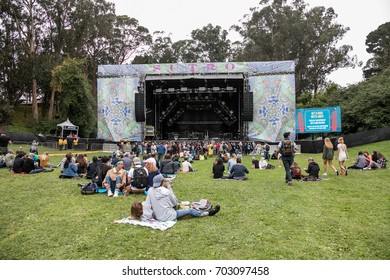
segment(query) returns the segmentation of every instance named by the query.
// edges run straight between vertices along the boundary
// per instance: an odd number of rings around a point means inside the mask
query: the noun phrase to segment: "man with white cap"
[[[220,206],[218,205],[211,209],[212,210],[202,212],[190,207],[190,208],[182,210],[177,210],[175,209],[179,202],[173,192],[169,183],[164,181],[164,178],[160,173],[153,178],[153,187],[149,189],[148,193],[143,209],[143,219],[155,219],[159,221],[173,221],[177,219],[186,215],[190,215],[194,217],[212,216],[216,214],[220,210]]]
[[[148,170],[144,167],[142,167],[141,162],[141,161],[138,157],[134,157],[132,161],[133,166],[128,172],[128,181],[129,185],[126,186],[124,192],[123,191],[124,196],[126,196],[130,193],[143,193],[147,185]],[[146,176],[145,179],[141,177]]]

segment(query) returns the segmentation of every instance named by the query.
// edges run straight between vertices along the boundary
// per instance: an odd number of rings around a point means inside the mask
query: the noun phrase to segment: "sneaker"
[[[107,192],[107,196],[110,197],[114,196],[113,195],[112,191],[109,189]]]
[[[78,182],[77,186],[82,187],[83,187],[83,184],[79,183]]]
[[[324,173],[321,175],[326,176],[327,176],[327,173]]]
[[[293,185],[291,181],[289,181],[288,184],[288,186],[292,186]]]
[[[220,205],[217,205],[209,211],[209,216],[213,216],[217,213],[218,213],[220,209]]]
[[[118,197],[118,189],[115,189],[113,197]]]

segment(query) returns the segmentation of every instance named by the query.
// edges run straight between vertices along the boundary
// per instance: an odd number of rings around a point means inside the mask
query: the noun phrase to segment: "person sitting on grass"
[[[77,172],[78,166],[77,168],[77,164],[74,163],[74,159],[71,153],[67,153],[65,157],[66,159],[63,165],[63,169],[62,173],[59,177],[59,178],[68,179],[74,178],[75,179],[80,179],[81,177]]]
[[[86,168],[86,178],[88,179],[92,179],[97,170],[99,163],[98,165],[98,160],[97,156],[93,156],[92,158],[92,162],[88,164],[88,166]]]
[[[292,179],[300,180],[302,178],[301,169],[298,163],[294,161],[292,165],[290,167]]]
[[[22,151],[19,151],[16,155],[13,163],[12,170],[15,173],[23,173],[23,167],[24,159],[26,155],[26,153]]]
[[[267,169],[267,167],[268,163],[264,157],[262,157],[259,162],[259,169],[263,169],[261,170]]]
[[[49,167],[50,168],[57,168],[57,165],[56,165],[49,163],[49,154],[46,150],[40,157],[40,166],[43,168]]]
[[[248,179],[245,174],[249,174],[249,170],[242,164],[241,165],[242,160],[240,156],[238,156],[236,160],[238,162],[232,166],[230,173],[230,178],[238,180],[246,180]]]
[[[179,203],[169,183],[164,181],[164,177],[160,174],[153,177],[153,187],[149,189],[143,209],[143,213],[142,218],[146,220],[155,219],[162,222],[169,221],[174,221],[184,216],[189,215],[196,217],[213,216],[220,211],[220,205],[217,205],[210,210],[202,212],[190,207],[191,208],[180,210],[176,210],[176,208]]]
[[[214,179],[218,179],[223,178],[224,170],[225,172],[225,167],[221,158],[217,158],[214,163],[212,168],[213,176]]]
[[[182,165],[181,172],[183,173],[195,171],[192,166],[190,162],[189,162],[187,157],[185,157],[183,163],[182,161]]]
[[[160,164],[160,172],[164,174],[175,174],[175,168],[174,163],[169,154],[166,154]]]
[[[118,194],[120,190],[122,190],[125,185],[127,181],[127,174],[125,170],[123,168],[123,163],[122,161],[118,161],[114,166],[113,168],[108,171],[105,178],[103,182],[103,186],[107,189],[107,196],[110,197],[118,197]]]
[[[363,170],[364,167],[366,167],[367,162],[365,157],[362,151],[359,151],[355,161],[353,165],[346,168],[349,169],[358,169]]]
[[[317,181],[319,177],[319,173],[320,169],[319,165],[316,163],[312,157],[309,157],[307,161],[308,161],[308,168],[305,168],[305,170],[308,174],[309,175],[302,180],[306,181]]]
[[[31,153],[27,156],[29,157],[25,157],[23,163],[22,172],[26,174],[33,174],[43,172],[51,172],[55,169],[49,169],[49,170],[42,168],[38,165],[38,162],[34,162],[34,158],[35,154],[33,153]]]

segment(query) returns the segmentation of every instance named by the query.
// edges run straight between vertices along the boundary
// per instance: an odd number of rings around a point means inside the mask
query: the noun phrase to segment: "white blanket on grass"
[[[133,225],[149,227],[153,229],[157,229],[163,231],[172,227],[176,224],[176,221],[169,221],[163,222],[152,219],[148,220],[143,220],[141,221],[132,219],[131,217],[126,217],[128,218],[123,218],[120,220],[115,220],[114,223],[125,224],[129,224]]]

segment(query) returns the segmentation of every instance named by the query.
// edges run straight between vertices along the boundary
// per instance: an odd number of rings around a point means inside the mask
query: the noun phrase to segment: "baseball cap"
[[[149,163],[154,164],[155,163],[154,159],[150,158],[147,159],[143,161],[146,163]]]
[[[162,181],[164,180],[164,179],[163,175],[160,174],[156,175],[153,179],[153,187],[155,187],[155,188],[160,186]]]
[[[136,157],[135,158],[134,156],[133,161],[135,165],[140,165],[141,163],[141,162],[140,158]]]

